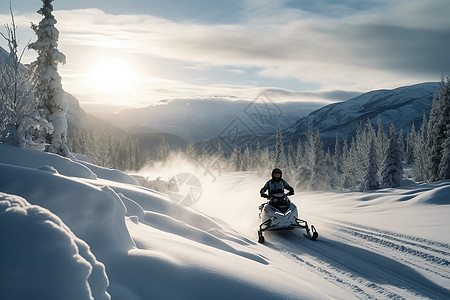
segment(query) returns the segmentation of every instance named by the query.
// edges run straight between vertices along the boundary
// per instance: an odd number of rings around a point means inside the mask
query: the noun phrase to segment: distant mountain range
[[[144,108],[131,109],[125,110],[108,118],[111,124],[131,132],[162,132],[182,137],[190,142],[195,143],[214,138],[232,129],[233,125],[239,123],[241,128],[237,128],[241,135],[253,134],[258,135],[276,132],[276,127],[286,128],[295,123],[298,119],[323,106],[323,103],[309,102],[285,102],[277,103],[271,100],[263,93],[253,101],[231,100],[220,98],[204,98],[163,100]]]
[[[418,130],[421,123],[424,111],[429,116],[433,96],[439,91],[439,82],[431,82],[396,88],[392,90],[377,90],[366,93],[346,101],[325,106],[301,118],[292,126],[285,131],[286,138],[291,142],[295,142],[300,138],[305,139],[308,128],[318,129],[325,144],[329,145],[335,141],[337,135],[342,139],[344,138],[349,139],[355,134],[358,123],[362,122],[363,126],[369,119],[376,126],[378,117],[380,118],[385,129],[393,123],[397,129],[403,128],[404,132],[410,129],[413,122]]]

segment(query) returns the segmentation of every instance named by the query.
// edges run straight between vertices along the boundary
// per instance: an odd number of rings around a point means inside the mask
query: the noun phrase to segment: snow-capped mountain
[[[328,144],[336,139],[336,134],[341,138],[351,138],[356,132],[357,126],[360,122],[364,125],[368,119],[376,126],[378,117],[381,119],[384,127],[389,126],[392,122],[397,129],[402,127],[404,131],[409,130],[413,122],[418,129],[422,121],[424,111],[428,117],[433,97],[439,91],[439,83],[434,82],[401,87],[391,90],[378,90],[369,92],[343,102],[328,105],[313,112],[297,121],[293,127],[285,131],[292,141],[296,141],[299,137],[304,138],[309,128],[318,129],[324,142]]]
[[[232,100],[221,98],[200,98],[163,100],[145,108],[131,109],[125,110],[109,118],[110,122],[120,128],[135,132],[162,132],[176,135],[195,143],[220,136],[224,132],[228,130],[237,122],[245,129],[241,135],[270,133],[275,132],[278,125],[283,129],[291,125],[300,117],[304,116],[322,106],[324,103],[302,102],[289,102],[275,103],[262,93],[255,101]]]

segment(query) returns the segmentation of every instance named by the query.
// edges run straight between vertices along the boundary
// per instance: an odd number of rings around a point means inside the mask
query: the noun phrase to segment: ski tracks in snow
[[[357,298],[362,299],[450,299],[450,245],[425,239],[347,222],[331,221],[325,221],[320,225],[329,228],[322,234],[319,227],[319,239],[315,241],[310,241],[295,234],[271,234],[267,245],[276,249],[297,263],[351,293]]]

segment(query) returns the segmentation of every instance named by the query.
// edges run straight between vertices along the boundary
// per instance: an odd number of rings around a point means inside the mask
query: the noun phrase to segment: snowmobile
[[[303,235],[309,239],[314,240],[318,238],[318,233],[313,225],[309,228],[307,221],[298,218],[298,213],[297,208],[289,199],[287,194],[281,193],[268,196],[269,201],[260,205],[259,208],[260,211],[259,216],[262,222],[258,231],[258,243],[264,243],[265,239],[262,232],[268,231],[291,230],[298,228],[302,228],[306,231]]]

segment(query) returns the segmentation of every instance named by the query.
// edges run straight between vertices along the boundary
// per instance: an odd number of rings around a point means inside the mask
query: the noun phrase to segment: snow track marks
[[[343,289],[353,294],[355,298],[362,299],[378,298],[389,299],[450,299],[450,245],[380,229],[351,223],[334,221],[328,223],[330,230],[313,242],[300,237],[296,234],[271,235],[267,240],[275,242],[267,245],[276,249],[295,262],[312,271]]]

